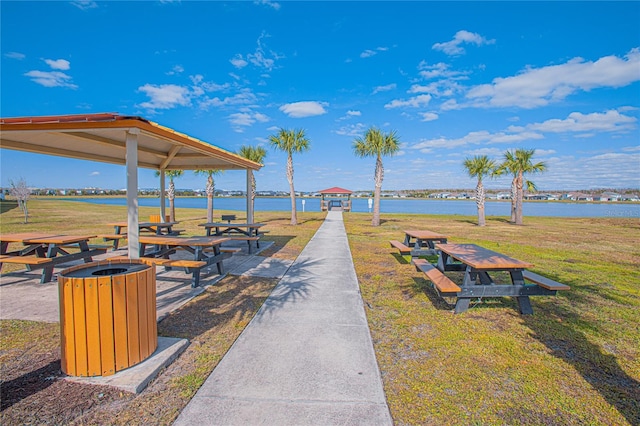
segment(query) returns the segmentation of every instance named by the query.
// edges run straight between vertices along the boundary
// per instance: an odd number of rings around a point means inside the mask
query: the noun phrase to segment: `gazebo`
[[[259,170],[263,164],[256,163],[231,152],[137,116],[129,116],[112,113],[93,114],[29,117],[0,118],[0,148],[123,165],[126,169],[128,220],[128,240],[129,258],[139,258],[138,199],[138,167],[153,169],[160,173],[160,217],[164,219],[164,192],[165,170],[211,170],[247,170],[247,221],[253,221],[253,209],[250,201],[252,189],[248,172]]]
[[[318,191],[321,195],[321,211],[339,210],[347,212],[351,211],[351,198],[352,191],[338,187],[334,187]]]

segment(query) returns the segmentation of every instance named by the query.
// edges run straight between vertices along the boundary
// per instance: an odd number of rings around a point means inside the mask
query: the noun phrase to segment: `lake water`
[[[580,217],[607,217],[640,218],[640,204],[620,203],[615,202],[605,203],[537,202],[525,202],[523,208],[523,216]],[[407,213],[430,214],[463,215],[473,216],[478,214],[474,200],[445,200],[425,199],[381,198],[381,213]],[[254,211],[290,211],[292,206],[289,198],[256,197]],[[246,211],[246,199],[242,198],[218,197],[214,199],[214,209]],[[486,201],[485,206],[485,216],[510,216],[510,201]],[[207,203],[206,197],[182,197],[175,200],[176,207],[206,209]],[[120,205],[126,205],[126,198],[90,198],[75,197],[63,199],[70,201],[86,202],[99,204]],[[320,198],[297,198],[297,211],[320,211]],[[352,203],[352,212],[370,212],[367,198],[353,198]],[[159,206],[159,198],[139,198],[139,206]]]

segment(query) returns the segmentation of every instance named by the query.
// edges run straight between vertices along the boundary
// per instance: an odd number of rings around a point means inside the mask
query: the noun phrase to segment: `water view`
[[[613,202],[608,203],[562,202],[525,202],[523,206],[524,216],[579,217],[605,217],[640,218],[640,204],[623,203]],[[381,203],[381,213],[445,214],[452,215],[477,215],[476,203],[472,200],[440,200],[426,199],[382,198]],[[257,197],[255,201],[255,211],[291,211],[290,198]],[[246,199],[233,197],[214,198],[214,209],[246,211]],[[510,216],[510,201],[486,201],[485,206],[486,216]],[[207,201],[206,197],[185,197],[176,199],[176,207],[206,209]],[[126,198],[75,198],[64,198],[69,201],[86,202],[98,204],[121,205],[126,205]],[[320,198],[297,198],[297,211],[320,211]],[[352,198],[352,212],[370,212],[368,199],[364,198]],[[159,198],[139,198],[139,206],[159,206]]]

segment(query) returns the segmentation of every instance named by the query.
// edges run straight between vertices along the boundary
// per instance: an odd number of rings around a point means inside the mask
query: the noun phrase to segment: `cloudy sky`
[[[640,187],[640,132],[638,126],[640,102],[640,2],[276,2],[263,0],[254,2],[156,1],[136,2],[1,2],[1,117],[112,112],[143,117],[233,152],[243,145],[262,145],[268,150],[264,168],[257,174],[258,190],[287,190],[286,155],[271,148],[267,138],[281,128],[304,129],[311,142],[311,150],[294,156],[296,191],[315,191],[336,185],[358,191],[372,189],[375,160],[355,158],[351,143],[371,126],[398,133],[402,149],[393,157],[384,157],[385,173],[383,189],[433,189],[472,188],[475,184],[462,167],[465,158],[484,154],[501,161],[505,151],[519,148],[536,149],[535,160],[547,163],[547,173],[529,177],[543,190]],[[31,154],[2,149],[1,154],[1,184],[24,177],[31,187],[125,187],[124,167]],[[215,180],[218,189],[245,189],[244,172],[226,172]],[[188,172],[175,183],[181,188],[204,188],[203,178]],[[140,170],[140,187],[159,187],[152,171]],[[508,188],[508,178],[485,183],[492,188]]]

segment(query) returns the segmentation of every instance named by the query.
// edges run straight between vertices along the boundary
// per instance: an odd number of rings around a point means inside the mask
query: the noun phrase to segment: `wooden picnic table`
[[[405,235],[404,244],[409,247],[413,247],[412,256],[418,256],[423,255],[436,254],[436,250],[435,243],[447,243],[448,236],[427,230],[404,230]]]
[[[230,239],[225,237],[212,236],[184,237],[183,236],[140,236],[139,239],[141,256],[145,258],[165,259],[155,263],[164,266],[168,269],[174,266],[183,266],[188,272],[192,270],[193,274],[192,286],[197,287],[199,283],[200,270],[216,263],[218,273],[221,275],[224,273],[223,260],[229,257],[230,253],[225,253],[221,251],[221,244]],[[193,255],[190,261],[171,260],[169,256],[175,253],[177,249],[182,249],[187,251]],[[148,251],[147,246],[155,246]]]
[[[174,232],[172,228],[180,222],[139,222],[138,226],[140,231],[147,231],[153,233],[157,235],[170,235]],[[128,227],[128,222],[124,221],[120,221],[118,222],[111,222],[106,224],[109,226],[113,226],[116,235],[123,234],[123,228]]]
[[[259,236],[259,229],[265,225],[264,223],[235,223],[211,222],[197,225],[199,226],[205,227],[207,236],[221,236],[226,234],[229,235],[234,233],[251,237]]]
[[[521,314],[532,314],[533,310],[530,303],[529,296],[547,295],[555,295],[557,289],[566,289],[558,287],[552,290],[539,285],[525,284],[523,272],[534,265],[473,244],[437,244],[436,249],[440,251],[437,267],[440,272],[455,271],[464,271],[464,278],[461,286],[454,285],[453,291],[457,298],[455,309],[455,313],[461,313],[468,309],[471,299],[487,297],[499,297],[510,296],[515,297]],[[510,274],[511,284],[496,284],[491,275],[495,272],[506,272]],[[561,284],[555,283],[561,286],[568,287]]]
[[[56,265],[84,258],[85,263],[93,262],[92,256],[106,252],[105,248],[91,248],[88,243],[91,238],[95,239],[96,235],[61,235],[41,233],[18,233],[14,234],[0,234],[0,269],[4,263],[25,264],[28,270],[42,268],[41,284],[52,280],[53,270]],[[8,243],[21,243],[24,247],[18,250],[8,252]],[[68,248],[77,248],[78,252],[70,253]]]

